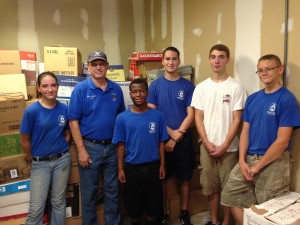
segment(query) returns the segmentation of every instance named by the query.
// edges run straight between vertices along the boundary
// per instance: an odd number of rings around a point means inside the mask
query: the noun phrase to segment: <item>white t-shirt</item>
[[[227,77],[229,78],[224,81],[219,83],[213,81],[209,78],[198,84],[195,89],[193,96],[191,105],[196,109],[204,111],[204,124],[208,140],[218,146],[222,144],[225,140],[229,130],[231,124],[233,120],[233,111],[238,110],[244,109],[245,103],[247,96],[246,92],[240,83],[239,83],[231,77]],[[236,136],[230,146],[227,152],[233,152],[238,150],[238,137]]]

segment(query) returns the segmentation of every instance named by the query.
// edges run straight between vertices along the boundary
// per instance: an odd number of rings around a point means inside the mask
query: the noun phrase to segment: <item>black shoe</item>
[[[165,214],[161,216],[161,222],[162,224],[166,224],[169,219],[169,215],[167,214]]]
[[[181,217],[181,221],[182,225],[193,225],[190,220],[189,213],[187,212],[182,212]]]
[[[216,224],[212,223],[212,221],[208,221],[204,224],[207,225],[220,225],[220,222],[219,222]]]

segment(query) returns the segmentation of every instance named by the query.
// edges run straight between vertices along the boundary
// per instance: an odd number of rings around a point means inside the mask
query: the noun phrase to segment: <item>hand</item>
[[[250,181],[254,180],[253,179],[253,176],[249,166],[246,162],[239,162],[240,168],[242,174],[245,179],[245,180]]]
[[[210,154],[211,156],[219,158],[219,157],[223,156],[226,152],[228,148],[228,146],[223,143],[222,145],[218,146],[215,147],[215,151]]]
[[[92,161],[90,158],[90,157],[87,151],[86,150],[82,150],[78,152],[78,161],[80,165],[84,168],[87,168]]]
[[[183,137],[184,131],[176,130],[172,130],[170,133],[170,135],[171,139],[172,139],[176,142],[180,141]]]
[[[126,183],[125,173],[124,170],[118,170],[118,178],[121,183]]]
[[[159,176],[160,179],[164,179],[166,175],[166,173],[165,166],[160,166],[159,173],[160,173]]]
[[[165,151],[168,152],[172,152],[173,151],[176,144],[176,143],[173,139],[169,139],[165,146]]]
[[[215,155],[216,149],[216,145],[209,141],[208,141],[204,143],[203,141],[203,143],[206,149],[209,154],[209,155],[213,156],[214,153]]]

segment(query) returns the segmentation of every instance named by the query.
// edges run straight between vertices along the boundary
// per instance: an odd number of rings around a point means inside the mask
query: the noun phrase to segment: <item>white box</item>
[[[130,93],[129,88],[130,81],[126,81],[120,82],[122,81],[116,81],[117,84],[119,84],[123,92],[124,100],[125,107],[126,109],[130,109],[133,105],[133,103],[130,97]]]
[[[244,225],[300,225],[300,202],[298,202],[300,199],[300,193],[293,192],[289,192],[282,195],[263,203],[259,205],[253,206],[248,209],[244,209]]]

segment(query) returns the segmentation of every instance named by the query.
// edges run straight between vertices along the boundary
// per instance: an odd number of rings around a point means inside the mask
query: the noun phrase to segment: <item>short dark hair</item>
[[[265,55],[261,57],[260,58],[258,61],[259,62],[265,60],[272,60],[276,61],[276,62],[278,66],[282,66],[282,63],[280,59],[277,55],[272,54],[269,54]]]
[[[214,50],[221,51],[225,52],[228,59],[230,56],[230,51],[228,47],[226,45],[222,44],[217,44],[213,46],[212,46],[209,52],[209,56],[210,56],[212,51]]]
[[[180,53],[178,49],[172,46],[165,48],[163,52],[163,59],[164,57],[166,52],[168,51],[172,51],[177,53],[178,57],[179,60],[180,56]]]
[[[58,85],[58,80],[55,74],[49,71],[45,71],[47,72],[44,72],[38,75],[36,83],[36,86],[40,86],[41,85],[41,81],[44,77],[49,76],[50,76],[55,79],[55,80]]]
[[[148,85],[146,80],[142,78],[135,78],[137,79],[133,79],[130,84],[129,86],[129,90],[131,90],[133,84],[144,84],[145,87],[148,92]]]

